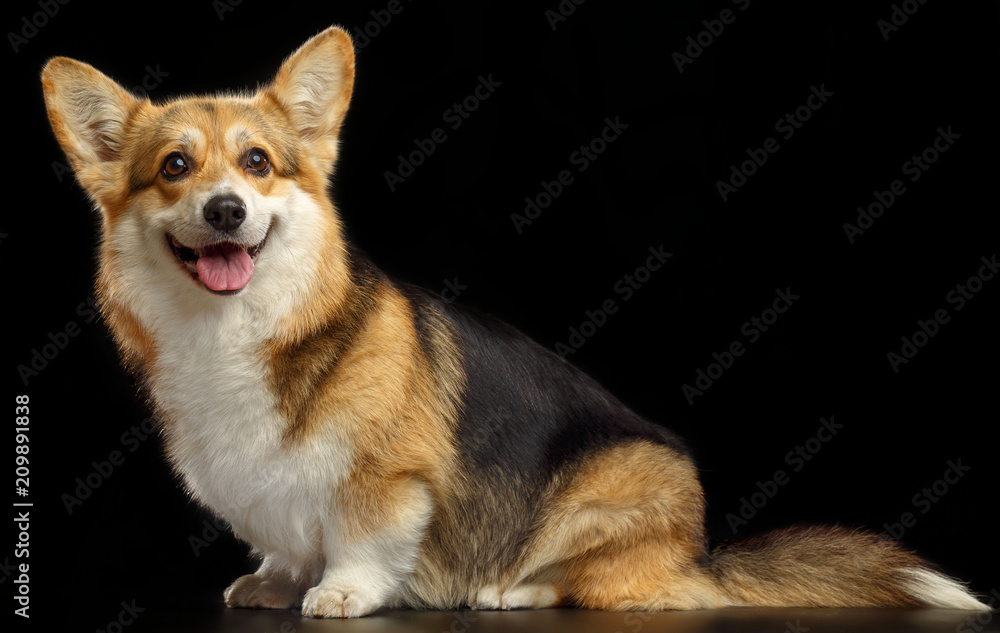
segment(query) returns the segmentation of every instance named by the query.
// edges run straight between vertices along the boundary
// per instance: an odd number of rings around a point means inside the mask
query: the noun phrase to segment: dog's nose
[[[206,220],[212,227],[220,231],[233,231],[246,219],[246,207],[244,203],[237,195],[219,195],[210,199],[205,205],[203,214]]]

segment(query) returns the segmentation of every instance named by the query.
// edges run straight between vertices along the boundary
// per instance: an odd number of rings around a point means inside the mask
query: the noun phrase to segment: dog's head
[[[344,30],[332,27],[312,38],[286,60],[271,83],[252,94],[178,98],[158,105],[138,98],[89,65],[65,57],[48,61],[41,76],[50,123],[80,182],[102,214],[102,265],[116,268],[122,284],[164,284],[185,293],[239,294],[251,284],[256,266],[260,278],[267,267],[308,270],[322,246],[315,242],[339,233],[334,210],[326,195],[327,181],[336,161],[338,132],[348,107],[354,81],[354,55],[351,40]]]

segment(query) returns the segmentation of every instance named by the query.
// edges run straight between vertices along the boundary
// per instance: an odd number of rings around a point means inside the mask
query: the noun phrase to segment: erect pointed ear
[[[44,97],[50,123],[80,182],[91,196],[99,201],[103,189],[111,186],[114,176],[115,165],[120,159],[126,124],[132,113],[143,104],[118,84],[89,65],[64,57],[55,57],[46,64],[42,73]]]
[[[337,135],[347,111],[353,88],[355,72],[355,62],[353,44],[347,32],[337,27],[330,27],[307,41],[284,62],[271,85],[265,89],[286,111],[299,137],[306,143],[311,154],[319,158],[325,171],[330,172],[337,156]]]

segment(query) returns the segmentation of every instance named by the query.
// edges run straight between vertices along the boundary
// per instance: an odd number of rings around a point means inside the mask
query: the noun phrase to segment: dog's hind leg
[[[537,601],[534,596],[547,595],[559,601],[587,608],[614,610],[651,610],[713,608],[726,604],[705,566],[704,501],[695,466],[687,457],[669,447],[642,440],[620,444],[591,455],[565,476],[540,524],[519,578],[501,593],[501,608],[504,596],[523,597],[529,604]],[[538,582],[549,581],[555,592],[536,591],[528,588]]]

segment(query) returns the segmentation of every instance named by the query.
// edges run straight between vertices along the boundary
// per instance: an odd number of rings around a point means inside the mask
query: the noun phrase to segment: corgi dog
[[[88,64],[61,57],[48,60],[41,78],[50,125],[101,219],[97,292],[99,306],[127,368],[135,372],[155,409],[169,460],[189,495],[225,520],[261,561],[257,572],[237,578],[222,594],[229,607],[300,609],[304,616],[339,618],[364,616],[384,607],[430,609],[517,609],[565,606],[607,610],[707,609],[730,606],[930,606],[975,610],[988,608],[961,585],[895,543],[870,532],[833,527],[795,527],[707,549],[704,495],[693,460],[677,436],[639,417],[581,371],[504,323],[388,277],[346,240],[327,186],[338,157],[338,134],[352,94],[355,69],[353,42],[344,30],[333,26],[315,35],[283,62],[272,82],[251,93],[185,97],[158,103],[134,96]]]

